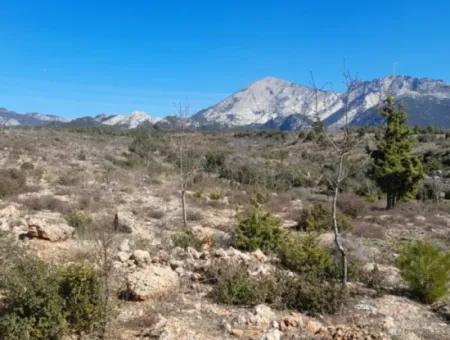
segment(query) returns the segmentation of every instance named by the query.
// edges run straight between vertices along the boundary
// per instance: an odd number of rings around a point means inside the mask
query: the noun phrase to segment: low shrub
[[[35,197],[30,197],[25,199],[22,203],[28,208],[35,211],[48,210],[61,213],[63,214],[67,214],[71,211],[71,207],[69,203],[61,200],[55,197],[50,195]]]
[[[311,234],[307,235],[291,235],[282,242],[279,253],[281,263],[289,269],[298,273],[309,274],[313,273],[317,276],[324,277],[331,275],[334,269],[333,266],[333,260],[329,250],[318,245],[314,235]]]
[[[366,271],[362,271],[360,275],[360,281],[362,281],[367,287],[375,290],[377,294],[377,296],[382,296],[385,290],[385,281],[383,273],[379,270],[378,266],[375,264],[372,270]]]
[[[203,220],[204,217],[202,212],[201,211],[193,210],[188,210],[187,213],[187,220],[190,221],[199,221]]]
[[[340,196],[337,202],[337,206],[342,213],[351,217],[355,218],[359,216],[363,216],[367,210],[367,205],[365,201],[353,194],[348,193],[340,195]]]
[[[337,280],[324,280],[314,275],[302,275],[298,277],[284,277],[281,282],[280,288],[281,299],[287,308],[293,308],[303,312],[307,312],[311,314],[333,314],[340,310],[342,306],[346,303],[347,297],[347,292]]]
[[[218,302],[227,304],[238,305],[256,305],[262,303],[271,303],[275,301],[277,289],[277,283],[275,279],[270,277],[258,277],[250,276],[245,267],[237,263],[231,263],[221,262],[212,268],[213,273],[210,273],[210,280],[214,280],[215,284],[213,288],[212,295]]]
[[[0,289],[2,293],[2,298],[0,324],[0,338],[5,340],[38,339],[61,339],[67,333],[91,333],[104,324],[107,315],[104,300],[105,293],[98,275],[90,265],[70,265],[64,268],[59,268],[45,263],[33,256],[29,255],[26,251],[4,236],[0,234]]]
[[[13,195],[18,194],[25,191],[26,185],[26,177],[24,172],[16,169],[0,169],[0,198],[2,198]]]
[[[226,158],[227,156],[227,152],[222,150],[217,150],[213,151],[210,151],[206,153],[204,167],[205,171],[210,172],[219,172],[225,165]]]
[[[100,278],[92,266],[87,264],[75,264],[66,267],[59,271],[59,293],[64,302],[64,306],[65,316],[69,327],[72,332],[77,333],[85,332],[90,333],[102,327],[105,320],[105,298]]]
[[[24,171],[31,170],[35,169],[34,168],[34,165],[30,162],[25,162],[21,164],[20,169]]]
[[[69,225],[75,228],[77,233],[82,235],[86,233],[90,225],[92,225],[93,221],[91,217],[87,214],[81,211],[74,211],[69,213],[64,217]]]
[[[217,189],[218,190],[215,190],[209,193],[209,198],[212,200],[221,200],[219,199],[223,198],[223,193],[222,191]]]
[[[3,293],[6,298],[6,306],[2,312],[2,316],[0,319],[0,338],[7,340],[32,339],[60,339],[66,331],[67,324],[64,315],[63,305],[63,300],[59,294],[59,288],[58,281],[54,279],[54,273],[50,267],[37,260],[29,258],[16,262],[14,268],[0,278],[0,283]]]
[[[210,282],[214,284],[211,294],[214,299],[221,303],[236,305],[244,305],[251,306],[263,303],[272,305],[276,307],[297,309],[302,312],[307,312],[311,314],[324,313],[331,314],[337,312],[346,301],[347,295],[339,282],[332,280],[325,280],[313,275],[306,275],[294,276],[279,272],[274,274],[254,276],[249,274],[246,267],[238,263],[220,262],[213,266],[209,275]]]
[[[444,297],[448,292],[448,287],[450,275],[450,253],[441,250],[431,242],[417,241],[402,249],[396,263],[396,265],[400,270],[402,276],[408,284],[412,294],[421,301],[425,303],[432,303],[440,298]]]
[[[321,204],[316,204],[309,209],[303,210],[301,214],[298,223],[298,228],[308,232],[322,232],[330,230],[332,221],[332,214],[330,209],[326,208]],[[346,230],[351,228],[351,225],[344,215],[338,212],[337,219],[338,225],[341,230]]]
[[[197,250],[201,249],[203,243],[201,239],[195,234],[190,230],[185,230],[187,231],[182,231],[174,235],[172,239],[174,246],[183,248],[184,249],[188,249],[186,248],[191,247]]]
[[[237,248],[248,251],[253,251],[260,248],[263,252],[268,253],[274,252],[278,248],[283,235],[283,231],[280,226],[280,221],[267,211],[260,207],[256,207],[251,211],[240,219],[238,227],[236,229],[234,236],[234,243]]]

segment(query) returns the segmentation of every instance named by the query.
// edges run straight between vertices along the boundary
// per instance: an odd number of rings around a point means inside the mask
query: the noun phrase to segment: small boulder
[[[278,329],[272,328],[263,334],[260,339],[263,340],[280,340],[282,336],[282,334]]]
[[[259,323],[269,323],[275,318],[275,314],[272,310],[271,308],[266,305],[262,304],[258,304],[260,305],[255,306],[255,314],[258,318],[259,319]]]
[[[267,257],[260,249],[258,249],[254,251],[253,250],[252,255],[257,261],[262,262],[266,262],[268,258]]]
[[[136,250],[132,253],[131,258],[133,261],[134,259],[135,264],[142,267],[150,263],[151,261],[150,255],[148,251],[142,250]]]
[[[27,236],[30,238],[36,238],[51,241],[53,242],[64,241],[72,237],[74,233],[75,229],[67,224],[62,218],[59,214],[50,212],[41,212],[37,214],[27,218],[28,230]]]
[[[167,266],[152,265],[133,273],[129,274],[127,278],[127,293],[131,300],[138,301],[144,301],[151,298],[162,296],[171,292],[179,286],[179,278],[176,272]]]
[[[123,263],[127,262],[130,258],[131,254],[123,251],[119,251],[117,254],[118,259]]]
[[[132,233],[135,229],[136,222],[133,214],[129,212],[123,211],[119,211],[115,214],[113,223],[114,227],[114,231],[118,232],[127,233]]]
[[[119,250],[123,252],[129,252],[130,250],[130,246],[129,242],[130,243],[129,239],[125,239],[120,243],[119,248]]]

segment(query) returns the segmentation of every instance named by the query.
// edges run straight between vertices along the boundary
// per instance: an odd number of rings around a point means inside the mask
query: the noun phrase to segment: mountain
[[[139,127],[145,125],[150,125],[157,122],[158,119],[153,118],[144,112],[139,111],[135,111],[128,115],[110,115],[112,116],[99,115],[94,118],[102,124],[102,125],[106,125],[126,128],[131,129]]]
[[[341,95],[341,99],[344,104],[343,107],[348,107],[346,115],[344,109],[339,110],[329,117],[324,122],[326,126],[342,126],[347,118],[350,124],[358,126],[373,125],[381,123],[382,118],[377,111],[382,103],[386,93],[390,93],[395,97],[397,101],[403,105],[408,113],[409,123],[412,125],[432,125],[438,127],[450,127],[450,85],[446,84],[442,81],[425,78],[415,78],[407,76],[391,76],[370,81],[356,82],[352,84],[347,92]]]
[[[255,82],[246,88],[232,95],[215,105],[199,112],[192,117],[193,121],[197,122],[202,125],[240,126],[260,124],[259,125],[265,124],[273,119],[285,118],[295,114],[310,117],[312,112],[316,111],[315,105],[316,103],[315,98],[316,92],[311,88],[272,77],[268,77]],[[317,111],[320,118],[324,119],[341,108],[340,96],[337,93],[325,91],[317,91],[318,104]]]
[[[128,129],[153,126],[162,129],[178,129],[183,128],[211,130],[232,129],[271,129],[287,131],[306,129],[318,116],[327,127],[339,128],[347,122],[353,126],[370,126],[382,123],[383,119],[378,112],[387,93],[390,93],[406,108],[410,125],[429,126],[450,128],[450,85],[440,80],[402,76],[392,76],[367,81],[354,81],[345,93],[317,90],[310,87],[271,77],[261,79],[210,107],[200,111],[188,119],[172,116],[156,119],[141,111],[136,111],[126,115],[101,114],[94,117],[88,116],[75,119],[69,122],[57,116],[34,113],[21,114],[0,108],[0,126],[48,126],[91,127],[104,125]]]
[[[438,80],[405,76],[392,76],[369,81],[353,82],[346,93],[323,91],[316,91],[311,88],[271,77],[257,81],[246,88],[232,95],[215,105],[199,112],[191,118],[200,125],[235,127],[247,126],[285,130],[297,130],[307,127],[318,115],[327,127],[341,127],[347,120],[350,125],[361,126],[378,124],[382,122],[382,117],[377,113],[386,93],[391,93],[398,101],[404,105],[409,114],[409,121],[411,125],[432,125],[438,127],[450,127],[450,85]]]
[[[11,111],[4,108],[0,108],[0,126],[6,126],[10,127],[19,126],[27,126],[32,127],[45,126],[55,122],[61,123],[66,121],[64,118],[52,115],[41,114],[37,113],[31,113],[21,114],[14,111]]]

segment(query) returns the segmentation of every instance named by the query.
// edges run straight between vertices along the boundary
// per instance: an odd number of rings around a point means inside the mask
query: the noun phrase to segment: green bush
[[[210,151],[206,153],[205,158],[205,162],[204,167],[205,171],[210,172],[220,172],[220,171],[225,165],[226,158],[227,156],[227,152],[222,150],[216,150],[214,151]]]
[[[447,294],[450,275],[450,253],[441,250],[431,242],[417,241],[403,248],[396,262],[397,267],[399,268],[402,276],[408,284],[412,294],[424,303],[431,303],[443,297]]]
[[[280,226],[280,221],[267,211],[260,207],[256,207],[248,214],[239,220],[239,224],[235,232],[234,241],[237,248],[248,251],[253,251],[260,248],[263,252],[268,253],[274,252],[278,248],[283,235],[283,231]]]
[[[325,208],[322,204],[315,204],[312,208],[303,210],[298,223],[299,228],[305,231],[310,232],[321,232],[326,231],[331,229],[332,218],[332,214],[330,209]],[[338,225],[341,231],[352,228],[349,222],[341,213],[338,213],[337,218]]]
[[[211,280],[215,282],[212,293],[213,297],[221,303],[236,305],[256,305],[262,303],[272,303],[275,299],[277,288],[277,283],[275,279],[270,277],[255,277],[248,274],[246,267],[236,263],[219,262],[211,268],[209,275]]]
[[[335,313],[346,301],[347,295],[340,283],[334,280],[325,280],[313,275],[306,275],[294,276],[279,272],[274,274],[258,276],[253,276],[248,273],[246,267],[238,263],[233,263],[219,262],[210,269],[209,277],[209,281],[213,283],[212,297],[218,302],[227,304],[238,305],[247,305],[251,306],[263,303],[272,305],[276,307],[297,309],[302,312],[307,312],[311,314],[322,313]]]
[[[66,215],[65,214],[65,218],[67,222],[70,226],[74,227],[78,236],[85,236],[90,226],[92,225],[93,221],[91,217],[87,214],[81,211],[73,211]]]
[[[58,281],[55,280],[54,273],[50,267],[39,261],[31,259],[15,262],[15,267],[0,279],[0,285],[6,298],[6,306],[2,313],[3,314],[0,320],[0,338],[7,340],[36,339],[60,339],[65,332],[67,324],[64,315],[63,305],[63,300],[59,294],[59,288]]]
[[[330,275],[333,271],[333,260],[330,251],[318,245],[314,236],[310,234],[305,236],[295,235],[291,235],[282,242],[279,252],[281,263],[289,269],[298,273],[313,273],[317,276],[325,277]]]
[[[209,193],[209,198],[212,200],[221,200],[219,199],[223,198],[223,193],[220,189],[216,189],[218,190],[215,190]]]
[[[75,333],[85,332],[90,333],[95,330],[100,328],[105,320],[105,299],[100,278],[91,265],[71,265],[59,271],[59,293],[64,302],[64,309],[67,322],[70,329]]]
[[[281,296],[281,300],[287,308],[293,308],[303,312],[307,312],[314,315],[320,313],[332,314],[337,312],[345,304],[347,297],[347,292],[337,280],[324,280],[314,275],[302,275],[298,277],[285,277],[280,281],[281,283],[279,287]]]
[[[183,248],[184,249],[188,249],[186,248],[191,247],[197,250],[201,249],[203,243],[201,239],[195,234],[190,230],[185,230],[187,231],[182,231],[174,235],[172,239],[174,246]]]
[[[2,303],[0,313],[0,339],[11,340],[34,339],[60,339],[67,333],[90,333],[105,324],[106,310],[104,300],[104,291],[97,274],[90,265],[72,265],[60,269],[36,259],[3,235],[0,235],[0,290],[2,294]]]
[[[7,196],[14,195],[20,193],[24,191],[26,186],[26,177],[23,171],[15,169],[0,169],[0,198],[3,198]]]

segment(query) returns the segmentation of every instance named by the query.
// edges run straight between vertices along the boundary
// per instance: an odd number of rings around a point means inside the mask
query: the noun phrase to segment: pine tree
[[[423,168],[420,159],[411,153],[412,145],[411,132],[407,124],[407,114],[401,107],[396,106],[392,96],[388,96],[384,107],[381,112],[386,122],[384,137],[378,141],[378,149],[372,155],[374,161],[371,173],[377,184],[387,197],[387,209],[394,208],[399,199],[412,197],[416,193],[419,184],[424,174]]]

